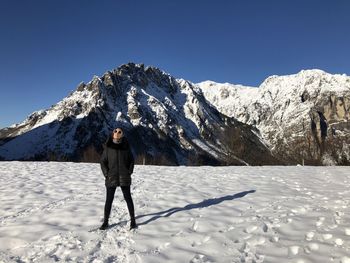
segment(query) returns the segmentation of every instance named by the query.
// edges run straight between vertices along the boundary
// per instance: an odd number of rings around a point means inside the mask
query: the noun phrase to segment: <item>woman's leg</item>
[[[116,191],[116,187],[106,187],[106,200],[104,210],[104,222],[107,223],[109,218],[112,205],[114,197],[115,191]]]
[[[130,217],[132,221],[135,221],[134,206],[130,190],[130,186],[121,186],[121,187],[125,201],[126,201],[129,212]]]

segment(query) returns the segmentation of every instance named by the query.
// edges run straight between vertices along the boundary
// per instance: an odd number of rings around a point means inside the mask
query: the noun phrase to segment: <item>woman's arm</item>
[[[109,167],[108,169],[108,163],[107,148],[105,147],[103,151],[102,155],[100,159],[100,163],[103,174],[106,179],[107,176]]]
[[[134,165],[134,158],[131,150],[129,147],[128,151],[129,159],[129,174],[132,174],[133,173]]]

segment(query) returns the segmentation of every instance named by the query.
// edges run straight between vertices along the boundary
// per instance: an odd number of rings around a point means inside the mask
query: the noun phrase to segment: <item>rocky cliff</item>
[[[208,81],[196,84],[202,89],[206,99],[216,107],[222,113],[258,128],[273,154],[283,159],[286,163],[293,164],[301,163],[310,164],[338,164],[349,165],[350,159],[350,124],[349,120],[350,102],[350,76],[336,74],[332,75],[321,70],[303,70],[296,74],[285,76],[272,76],[268,78],[258,87],[248,87],[226,83],[217,83]]]

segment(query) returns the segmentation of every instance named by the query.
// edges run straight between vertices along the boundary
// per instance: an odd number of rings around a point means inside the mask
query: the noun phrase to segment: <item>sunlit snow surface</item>
[[[131,188],[136,212],[137,229],[129,231],[129,215],[119,187],[116,192],[110,219],[111,227],[105,231],[99,230],[88,232],[102,224],[105,195],[104,179],[99,164],[46,162],[0,162],[0,192],[1,196],[0,217],[0,262],[150,262],[309,262],[350,262],[350,167],[263,166],[197,167],[135,166]]]

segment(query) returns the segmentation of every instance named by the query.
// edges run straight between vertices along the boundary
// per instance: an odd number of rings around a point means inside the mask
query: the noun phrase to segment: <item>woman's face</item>
[[[123,136],[123,132],[122,129],[118,128],[114,130],[113,133],[113,138],[118,140]]]

